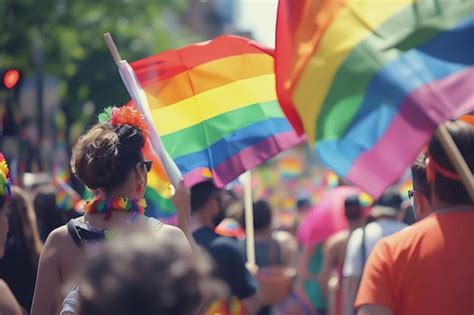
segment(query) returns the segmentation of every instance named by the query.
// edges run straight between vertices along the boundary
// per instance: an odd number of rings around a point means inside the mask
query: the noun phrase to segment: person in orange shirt
[[[366,265],[355,304],[358,315],[419,314],[449,314],[470,315],[474,313],[474,253],[470,240],[474,240],[474,205],[441,145],[438,137],[433,137],[430,142],[426,161],[427,167],[427,177],[431,187],[430,203],[434,212],[411,227],[378,242],[371,254]],[[459,121],[445,123],[448,129],[472,173],[474,169],[474,126]]]

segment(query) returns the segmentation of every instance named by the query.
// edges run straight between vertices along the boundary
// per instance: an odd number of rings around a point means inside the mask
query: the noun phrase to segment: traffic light
[[[19,70],[12,68],[3,71],[2,74],[1,88],[9,90],[14,89],[18,87],[21,80],[21,73]]]

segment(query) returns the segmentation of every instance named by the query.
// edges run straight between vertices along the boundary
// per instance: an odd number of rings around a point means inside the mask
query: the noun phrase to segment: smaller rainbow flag
[[[328,188],[334,188],[338,186],[339,186],[339,180],[338,176],[334,173],[329,171],[326,171],[323,181],[323,185]]]
[[[282,112],[276,96],[273,51],[244,38],[233,36],[221,36],[212,40],[161,53],[130,64],[146,95],[151,117],[166,150],[177,165],[183,176],[185,185],[189,187],[210,177],[218,187],[222,187],[246,171],[254,167],[278,153],[300,143],[303,139],[297,135]]]
[[[152,186],[148,185],[145,191],[145,195],[144,197],[147,203],[147,206],[145,210],[145,215],[151,217],[163,220],[168,220],[176,214],[176,208],[173,203],[171,199],[162,197],[159,192],[155,190]]]
[[[279,168],[281,176],[285,179],[290,179],[295,177],[299,175],[303,172],[304,166],[304,162],[300,159],[302,158],[288,156],[283,158],[279,161]]]
[[[79,194],[63,180],[59,178],[54,180],[55,185],[57,188],[57,192],[55,197],[56,207],[64,211],[75,210],[75,206],[82,200]]]

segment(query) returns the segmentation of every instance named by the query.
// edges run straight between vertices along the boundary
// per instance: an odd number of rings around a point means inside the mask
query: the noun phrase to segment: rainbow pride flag
[[[297,131],[304,131],[311,143],[315,143],[323,162],[341,176],[375,196],[380,196],[388,186],[398,180],[429,139],[439,124],[474,109],[474,0],[396,0],[392,1],[372,0],[353,0],[343,1],[321,0],[279,0],[275,59],[276,63],[277,90],[282,108]]]
[[[145,191],[144,197],[147,203],[147,206],[145,210],[145,215],[151,217],[157,218],[165,221],[173,217],[176,213],[176,209],[171,199],[163,197],[157,190],[152,187],[153,186],[148,185]]]
[[[289,156],[282,158],[279,162],[279,167],[280,173],[282,178],[287,179],[291,179],[298,176],[299,175],[303,172],[304,168],[304,163],[303,161],[300,157]]]
[[[302,138],[297,135],[283,113],[277,101],[272,51],[244,38],[233,36],[222,36],[213,40],[162,53],[131,63],[133,69],[140,84],[145,92],[154,124],[168,153],[177,165],[183,176],[185,185],[189,187],[211,177],[217,186],[221,187],[245,171],[254,167],[272,156],[301,142]]]

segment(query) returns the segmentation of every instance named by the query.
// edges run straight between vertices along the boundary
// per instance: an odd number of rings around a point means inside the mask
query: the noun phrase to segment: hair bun
[[[126,181],[129,176],[131,170],[142,157],[141,153],[144,143],[144,138],[139,128],[129,125],[124,125],[114,126],[109,123],[99,123],[78,139],[72,151],[71,162],[71,170],[84,185],[91,189],[103,188],[107,190],[113,189]]]
[[[91,129],[88,133],[79,138],[74,148],[71,160],[71,167],[72,171],[84,185],[91,189],[97,189],[103,187],[108,186],[113,175],[116,171],[116,166],[119,155],[119,141],[118,136],[115,132],[114,128],[108,124],[101,124]]]

